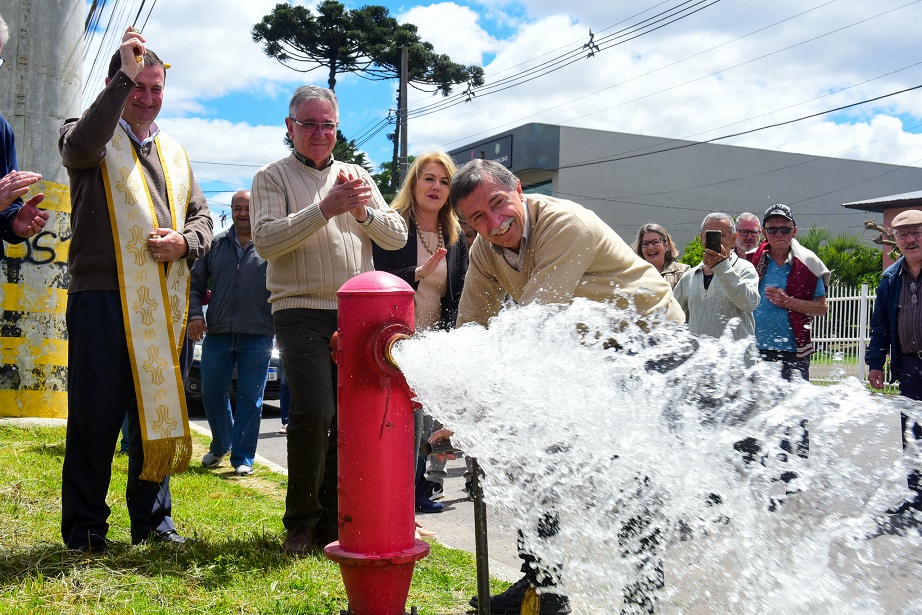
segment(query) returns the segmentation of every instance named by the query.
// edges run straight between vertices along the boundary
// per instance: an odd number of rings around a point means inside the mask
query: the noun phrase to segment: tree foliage
[[[678,261],[693,267],[698,265],[701,261],[703,256],[704,248],[700,240],[700,236],[696,234],[690,242],[685,247],[681,256]]]
[[[798,236],[798,241],[805,247],[814,252],[832,273],[832,283],[849,287],[856,287],[863,283],[868,283],[872,288],[876,288],[882,274],[882,253],[880,249],[866,245],[861,235],[855,234],[842,234],[834,236],[824,227],[813,227]]]
[[[389,14],[389,10],[382,6],[366,6],[353,10],[334,0],[325,0],[316,7],[316,15],[307,7],[280,3],[252,29],[253,42],[262,43],[266,54],[288,67],[301,72],[308,72],[322,67],[327,69],[329,88],[335,89],[337,74],[350,73],[373,81],[399,78],[401,49],[407,47],[409,59],[409,84],[422,90],[437,91],[447,96],[456,84],[467,83],[471,88],[483,85],[483,69],[475,66],[463,66],[452,61],[447,55],[435,53],[431,44],[420,39],[415,24],[401,24]]]

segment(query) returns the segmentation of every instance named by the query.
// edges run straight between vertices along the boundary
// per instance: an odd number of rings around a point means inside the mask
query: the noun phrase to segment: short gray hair
[[[761,220],[754,214],[747,212],[742,212],[737,218],[737,222],[741,221],[745,221],[754,222],[761,226]]]
[[[457,208],[459,200],[466,198],[476,190],[480,185],[490,177],[510,190],[516,189],[518,178],[503,165],[494,161],[482,159],[474,159],[465,164],[453,175],[450,185],[449,199],[459,217],[461,216]]]
[[[701,227],[701,232],[704,232],[705,228],[709,220],[724,220],[728,222],[732,233],[736,233],[736,226],[732,217],[726,213],[720,212],[714,212],[707,215],[702,222]]]
[[[319,100],[328,102],[333,106],[337,123],[339,120],[339,115],[338,102],[335,94],[332,90],[317,86],[310,85],[297,88],[294,93],[289,104],[289,117],[294,118],[300,106],[305,102],[311,100]]]
[[[4,19],[0,15],[0,47],[5,46],[9,39],[9,29]]]

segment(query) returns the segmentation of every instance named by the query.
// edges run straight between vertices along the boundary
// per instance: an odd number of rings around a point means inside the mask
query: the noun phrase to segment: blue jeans
[[[232,450],[230,461],[232,466],[247,465],[252,467],[255,456],[260,426],[263,396],[272,347],[272,336],[225,333],[206,335],[202,345],[202,355],[200,367],[203,396],[203,405],[212,434],[210,449],[211,455],[220,456]],[[237,386],[234,411],[232,410],[228,390],[232,381],[233,366],[237,365]]]

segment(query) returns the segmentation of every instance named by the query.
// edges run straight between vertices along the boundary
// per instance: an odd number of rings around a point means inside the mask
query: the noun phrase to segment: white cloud
[[[415,120],[410,135],[420,147],[441,146],[450,149],[524,123],[536,121],[669,137],[711,138],[812,114],[918,84],[920,67],[873,79],[917,61],[911,32],[920,25],[917,11],[893,10],[902,3],[886,0],[859,8],[839,2],[731,43],[737,38],[810,8],[789,0],[739,11],[719,4],[658,31],[607,49],[603,37],[617,30],[604,29],[632,12],[623,1],[613,6],[593,3],[594,14],[580,14],[586,5],[567,7],[568,16],[549,10],[547,16],[524,25],[502,45],[487,69],[488,84],[527,68],[529,59],[536,58],[535,66],[561,54],[561,45],[586,40],[590,23],[603,50],[592,59],[582,60],[558,71],[496,94],[478,96],[473,102]],[[857,123],[834,123],[829,116],[759,132],[732,142],[748,146],[903,163],[919,160],[919,137],[901,130],[895,112],[922,119],[922,94],[906,94],[858,108]],[[530,2],[526,6],[533,15],[541,12],[542,3]],[[822,94],[866,81],[843,92],[819,98]],[[891,9],[891,14],[873,17]]]
[[[226,120],[214,120],[198,118],[173,118],[161,121],[161,127],[184,145],[199,183],[210,180],[220,180],[236,187],[249,187],[253,176],[260,166],[290,154],[284,143],[285,126],[254,126],[244,123],[233,123]]]
[[[252,40],[251,29],[278,4],[275,0],[223,0],[219,3],[202,2],[198,0],[159,0],[143,32],[148,44],[167,63],[172,65],[168,73],[169,113],[202,113],[208,101],[238,91],[261,91],[272,96],[280,90],[290,90],[292,84],[315,83],[325,84],[325,77],[320,70],[306,75],[285,67],[267,56],[259,45]],[[93,90],[92,97],[103,87],[100,82]],[[104,51],[103,56],[110,57],[114,49]]]
[[[528,122],[543,122],[676,138],[711,138],[816,113],[922,83],[922,65],[905,68],[918,60],[916,41],[922,14],[911,7],[898,9],[906,0],[879,0],[873,3],[823,2],[807,5],[795,0],[739,5],[721,2],[660,29],[611,47],[610,37],[629,25],[680,3],[670,2],[637,16],[644,7],[622,0],[607,3],[493,0],[458,0],[435,3],[416,2],[388,3],[397,19],[417,24],[421,37],[460,63],[479,63],[485,57],[488,85],[517,74],[523,78],[514,86],[431,115],[410,119],[410,154],[434,147],[454,148]],[[250,35],[251,27],[272,10],[277,0],[226,0],[217,5],[188,0],[160,0],[145,31],[152,47],[174,66],[170,73],[164,123],[198,159],[244,161],[262,164],[285,154],[282,126],[256,126],[269,120],[248,119],[249,109],[237,109],[232,119],[221,118],[221,97],[246,92],[284,99],[296,84],[325,82],[323,71],[299,74],[266,57]],[[922,122],[922,92],[903,94],[845,112],[754,133],[726,142],[755,147],[913,164],[922,158],[921,136],[907,129]],[[338,83],[345,133],[351,136],[392,108],[396,82],[375,85],[353,76],[340,74]],[[602,51],[543,76],[525,74],[587,41],[590,27]],[[256,169],[203,166],[200,173],[238,184]],[[390,143],[382,134],[364,147],[375,161],[390,158]],[[418,106],[441,100],[413,93],[410,102]]]
[[[466,65],[482,65],[484,54],[494,51],[498,43],[479,25],[479,15],[469,7],[461,6],[452,2],[444,2],[436,4],[413,7],[406,12],[397,16],[398,22],[415,24],[421,39],[433,44],[434,50],[438,53],[448,55],[455,62]]]

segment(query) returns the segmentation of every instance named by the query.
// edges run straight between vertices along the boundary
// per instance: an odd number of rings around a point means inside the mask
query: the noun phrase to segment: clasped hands
[[[334,217],[348,212],[359,222],[363,222],[367,219],[368,213],[365,208],[372,195],[372,188],[360,177],[355,177],[341,170],[338,175],[334,186],[320,202],[320,209],[328,221]]]

